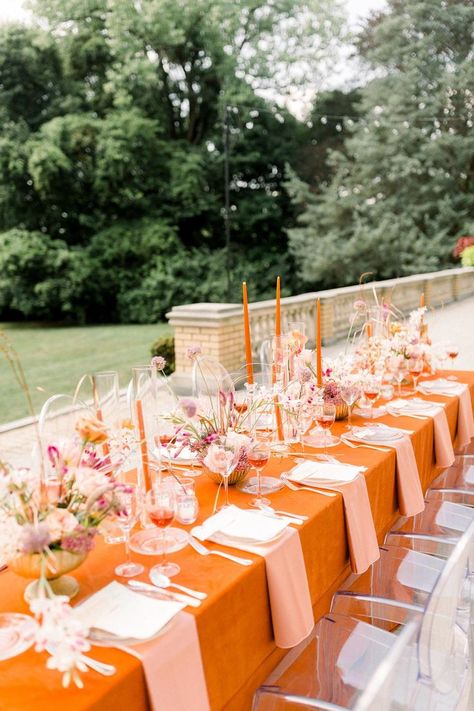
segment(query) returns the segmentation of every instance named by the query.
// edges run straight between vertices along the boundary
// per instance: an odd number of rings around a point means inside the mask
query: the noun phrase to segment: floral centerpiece
[[[266,398],[254,399],[245,403],[237,403],[233,388],[219,388],[215,394],[211,387],[207,388],[205,374],[203,373],[204,392],[210,392],[202,397],[184,397],[178,400],[177,408],[167,416],[169,420],[174,426],[173,447],[172,457],[178,457],[185,447],[197,456],[198,460],[205,466],[207,475],[219,484],[222,480],[222,467],[218,465],[221,458],[225,456],[224,449],[221,445],[225,436],[225,447],[234,449],[238,456],[238,461],[229,478],[228,483],[235,484],[244,479],[250,468],[247,456],[251,440],[251,434],[257,412]],[[193,346],[188,349],[188,356],[194,363],[199,370],[201,349],[197,346]]]

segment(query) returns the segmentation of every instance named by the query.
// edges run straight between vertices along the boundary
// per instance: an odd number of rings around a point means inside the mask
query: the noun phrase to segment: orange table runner
[[[182,568],[178,582],[208,592],[208,598],[198,610],[186,608],[196,619],[210,701],[212,710],[243,711],[250,709],[252,693],[286,652],[276,649],[273,637],[264,562],[262,557],[246,553],[255,563],[247,569],[215,556],[201,557],[188,547],[173,555]],[[46,707],[51,711],[97,711],[107,709],[118,711],[149,711],[144,674],[139,660],[118,650],[94,647],[91,652],[94,657],[117,665],[117,675],[105,678],[92,671],[85,675],[85,689],[62,689],[60,675],[45,668],[46,655],[29,650],[21,656],[0,663],[0,711],[38,711]],[[302,545],[315,618],[328,611],[332,594],[349,572],[349,554],[345,529],[342,495],[333,499],[307,492],[293,492],[285,488],[271,497],[275,507],[308,515],[310,519],[298,529]],[[375,526],[380,542],[398,515],[395,472],[395,452],[385,453],[363,448],[354,451],[341,443],[330,451],[342,461],[367,466],[365,475]],[[123,546],[108,546],[99,540],[97,547],[74,574],[82,586],[77,601],[114,579],[114,568],[124,557]],[[440,471],[435,465],[433,442],[433,421],[387,415],[377,420],[413,430],[412,440],[421,481],[424,491]],[[7,571],[0,574],[0,611],[28,611],[22,596],[27,581]],[[204,476],[196,481],[202,519],[210,515],[216,491],[215,485]],[[451,436],[455,441],[458,406],[458,398],[433,395],[430,399],[444,402]],[[293,466],[294,460],[290,457],[272,460],[265,471],[265,475],[277,475]],[[231,489],[231,502],[243,507],[248,506],[249,496]],[[468,384],[474,401],[474,372],[457,372],[460,381]],[[156,561],[153,557],[135,556],[149,568]],[[332,430],[336,434],[344,430],[347,422],[337,422]],[[186,684],[186,669],[182,669],[182,681]],[[354,422],[359,424],[363,421],[354,416]]]

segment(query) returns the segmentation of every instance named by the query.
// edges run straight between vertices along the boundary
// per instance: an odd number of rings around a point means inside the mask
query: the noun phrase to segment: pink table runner
[[[263,556],[265,560],[266,570],[274,635],[276,645],[281,648],[291,648],[306,638],[313,628],[314,622],[311,599],[301,544],[297,531],[288,527],[279,539],[273,542],[265,544],[253,545],[241,542],[226,542],[227,546]]]
[[[379,548],[365,479],[363,475],[359,475],[352,481],[339,485],[325,485],[321,488],[330,488],[340,492],[343,497],[344,509],[351,565],[353,572],[359,574],[365,572],[380,556]]]
[[[381,445],[393,447],[396,451],[396,459],[398,500],[400,513],[404,516],[412,516],[424,510],[425,504],[415,457],[411,440],[409,436],[404,435],[401,439],[387,442],[376,442]]]
[[[474,421],[470,391],[468,385],[462,385],[462,391],[459,395],[458,426],[457,425],[458,446],[463,447],[469,444],[473,436],[474,438]]]
[[[436,409],[436,412],[432,415],[434,427],[434,444],[436,465],[441,468],[448,468],[455,462],[455,456],[447,419],[444,409],[441,407]]]
[[[187,612],[180,612],[173,620],[170,627],[163,635],[145,643],[131,647],[119,647],[124,651],[138,657],[142,662],[152,711],[210,711],[210,708],[203,668],[199,640],[194,617]]]

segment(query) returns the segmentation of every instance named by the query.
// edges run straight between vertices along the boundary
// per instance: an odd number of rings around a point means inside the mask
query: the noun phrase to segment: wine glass
[[[261,473],[268,462],[270,457],[270,443],[266,440],[253,440],[247,453],[247,457],[250,464],[255,470],[257,475],[256,496],[250,503],[255,506],[268,505],[271,503],[269,499],[262,496],[261,489]]]
[[[132,562],[130,556],[130,532],[139,517],[141,506],[141,491],[135,484],[121,484],[116,488],[115,493],[120,503],[120,509],[115,512],[115,522],[125,535],[125,541],[126,561],[115,568],[115,573],[120,576],[125,577],[133,577],[143,572],[145,567],[141,564]]]
[[[324,452],[326,456],[328,455],[327,448],[328,440],[327,433],[331,428],[335,420],[336,412],[336,406],[332,403],[326,402],[322,402],[315,407],[315,418],[318,424],[324,430]]]
[[[343,400],[348,407],[348,428],[352,433],[352,409],[355,403],[360,396],[361,392],[359,384],[352,381],[348,381],[343,383],[340,390],[341,396]]]
[[[454,368],[454,362],[457,357],[459,353],[459,349],[458,345],[453,342],[449,342],[446,346],[446,352],[447,356],[451,361],[451,368]],[[457,376],[453,375],[449,375],[447,379],[450,380],[454,380],[454,381],[458,380]]]
[[[365,396],[369,402],[369,412],[368,417],[372,419],[374,415],[373,410],[373,406],[375,402],[378,398],[380,394],[381,384],[381,379],[379,376],[371,375],[364,379],[363,386],[363,391]]]
[[[407,363],[405,358],[401,357],[398,364],[397,368],[394,373],[394,378],[397,383],[398,387],[398,396],[399,398],[403,397],[402,388],[402,382],[406,377],[408,373]]]
[[[167,576],[171,577],[180,572],[180,566],[175,563],[167,561],[166,554],[166,542],[165,529],[173,522],[176,511],[176,501],[174,485],[170,482],[162,481],[156,483],[153,488],[146,495],[146,508],[148,516],[153,524],[160,529],[161,548],[162,558],[161,562],[151,569],[150,574],[154,571]]]
[[[210,471],[220,474],[223,480],[225,495],[225,500],[224,504],[221,508],[229,507],[228,482],[230,476],[238,464],[241,456],[242,445],[237,442],[228,434],[222,435],[214,440],[209,447],[203,462]]]
[[[423,359],[419,357],[413,357],[409,362],[409,370],[413,380],[413,393],[416,394],[418,381],[420,375],[423,371],[424,366]]]

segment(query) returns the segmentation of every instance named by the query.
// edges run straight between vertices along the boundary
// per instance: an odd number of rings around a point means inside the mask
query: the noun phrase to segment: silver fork
[[[302,490],[320,494],[331,498],[336,496],[337,494],[325,491],[311,487],[303,486],[298,486],[292,482],[291,482],[286,478],[285,473],[281,473],[280,477],[284,485],[288,488],[293,491],[300,491]]]
[[[241,565],[248,566],[254,562],[251,560],[236,556],[220,551],[214,550],[210,550],[192,536],[189,536],[188,541],[192,548],[201,555],[205,556],[210,555],[216,555],[225,558]]]
[[[375,450],[381,452],[389,452],[392,451],[388,448],[384,447],[380,447],[367,444],[355,444],[349,440],[348,440],[343,437],[341,437],[341,441],[348,446],[352,448],[367,448]]]

